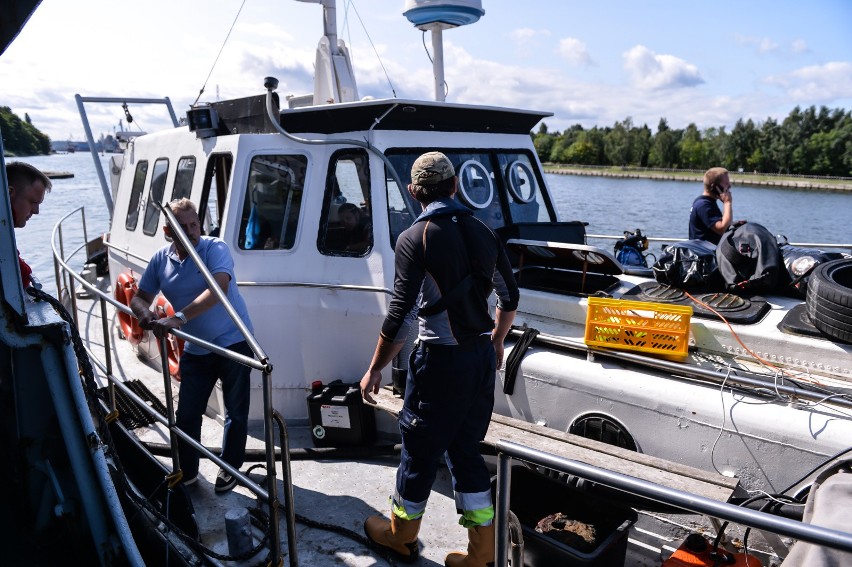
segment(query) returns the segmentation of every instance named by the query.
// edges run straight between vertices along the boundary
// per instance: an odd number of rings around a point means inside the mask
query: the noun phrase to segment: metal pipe
[[[431,26],[431,36],[433,51],[433,67],[435,100],[439,102],[444,102],[446,98],[444,71],[444,63],[442,33],[442,24],[438,23]]]
[[[826,248],[852,248],[852,244],[824,243],[787,243],[792,246],[803,247]],[[679,242],[687,240],[680,237],[675,238],[657,237],[647,237],[648,242]],[[586,234],[586,238],[613,240],[619,240],[623,238],[623,236],[609,235]]]
[[[161,368],[164,384],[164,396],[166,405],[170,444],[170,450],[172,462],[172,472],[175,473],[181,469],[178,447],[178,439],[175,433],[176,425],[171,384],[171,378],[168,361],[167,338],[164,336],[158,340],[161,358]]]
[[[108,511],[127,557],[127,561],[132,565],[144,566],[123,512],[105,458],[105,447],[94,426],[87,401],[79,380],[78,362],[71,346],[59,350],[53,345],[44,342],[41,356],[45,376],[57,415],[83,505],[94,539],[94,543],[103,563],[114,551],[114,545],[104,512]]]
[[[266,452],[267,483],[270,530],[270,565],[281,565],[281,546],[279,530],[278,502],[272,422],[272,394],[271,381],[268,371],[263,371],[262,376],[264,437]],[[297,567],[298,559],[291,554],[291,566]],[[284,447],[282,447],[282,455],[284,452]]]
[[[106,303],[102,297],[98,297],[101,313],[102,333],[104,344],[105,366],[107,375],[112,375],[112,366],[111,345],[109,329],[107,321],[107,312]],[[108,392],[110,404],[110,412],[116,412],[116,403],[115,390],[113,382],[108,380]]]
[[[84,100],[79,94],[75,94],[75,98],[82,121],[87,140],[101,187],[110,218],[112,217],[114,208],[111,191],[109,189],[103,168],[95,148],[95,144],[93,135],[85,109]]]
[[[513,442],[501,440],[496,445],[500,460],[498,472],[498,486],[510,487],[508,481],[501,481],[500,475],[507,473],[509,458],[516,458],[570,474],[623,491],[680,508],[685,511],[719,518],[804,541],[852,553],[852,533],[802,523],[663,486],[651,482],[539,451]],[[505,502],[498,500],[498,526],[505,522],[508,503],[507,498]],[[505,562],[496,564],[505,566]]]
[[[498,445],[498,471],[496,489],[496,508],[494,521],[496,525],[495,549],[496,566],[506,567],[507,563],[507,547],[505,543],[509,541],[509,530],[508,526],[511,471],[511,458],[507,452],[499,452],[501,441]]]
[[[172,329],[170,332],[179,338],[200,346],[217,354],[228,357],[231,359],[258,370],[263,371],[266,366],[263,362],[258,361],[251,357],[239,354],[176,329]],[[124,305],[84,280],[81,276],[77,274],[63,261],[59,259],[57,253],[55,245],[55,231],[54,236],[53,252],[55,261],[59,263],[63,274],[67,272],[70,277],[77,280],[86,290],[112,305],[118,310],[135,318],[135,316],[130,308]],[[219,289],[217,284],[216,289]]]
[[[282,471],[284,490],[284,500],[287,523],[288,545],[289,554],[291,558],[291,566],[296,567],[293,558],[297,558],[297,550],[295,525],[296,521],[291,466],[291,459],[289,445],[289,439],[286,424],[283,418],[278,411],[272,408],[272,416],[278,425],[280,433]]]
[[[231,475],[237,478],[240,483],[247,487],[262,500],[269,500],[268,492],[238,470],[210,451],[203,445],[175,426],[173,431],[184,441],[193,447],[208,459],[227,471]],[[110,375],[106,377],[129,398],[144,411],[151,415],[157,422],[168,427],[168,420],[148,405],[149,404],[114,376]],[[103,373],[104,365],[87,349],[90,355],[91,360]]]

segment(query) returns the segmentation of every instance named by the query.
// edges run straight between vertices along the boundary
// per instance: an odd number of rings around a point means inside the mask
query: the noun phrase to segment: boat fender
[[[505,371],[503,381],[503,390],[504,394],[513,395],[514,386],[522,360],[526,352],[532,344],[539,332],[536,328],[527,327],[506,358]]]
[[[138,289],[136,280],[130,272],[124,272],[118,276],[115,286],[114,296],[117,301],[129,308],[130,304]],[[140,343],[144,335],[144,332],[139,325],[138,320],[133,316],[123,312],[119,312],[118,316],[120,328],[123,335],[131,344],[136,345]]]
[[[177,337],[170,333],[166,337],[166,345],[167,353],[165,357],[168,362],[169,374],[176,380],[180,381],[180,360],[183,350],[185,341]],[[158,318],[173,317],[175,312],[172,306],[164,296],[158,295],[155,304],[155,312]]]

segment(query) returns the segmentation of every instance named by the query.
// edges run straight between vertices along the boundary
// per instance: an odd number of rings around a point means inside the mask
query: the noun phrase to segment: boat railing
[[[115,387],[169,430],[173,472],[169,477],[170,487],[180,482],[182,477],[177,449],[178,437],[192,446],[206,458],[219,465],[268,505],[271,563],[278,566],[282,560],[279,534],[279,503],[277,491],[273,421],[277,423],[280,430],[282,468],[284,485],[284,505],[287,515],[288,548],[291,567],[298,565],[295,526],[295,512],[286,425],[271,405],[271,378],[272,366],[262,348],[243,323],[207,268],[198,256],[170,209],[160,205],[175,235],[187,250],[207,281],[210,289],[218,298],[243,334],[253,353],[255,358],[233,352],[176,329],[170,330],[171,334],[183,340],[196,344],[227,358],[261,371],[262,377],[267,480],[264,488],[213,453],[176,426],[171,393],[171,378],[167,364],[162,365],[167,416],[162,415],[143,400],[113,374],[107,302],[116,310],[135,318],[131,309],[102,291],[75,271],[68,263],[89,243],[85,231],[85,208],[81,207],[66,214],[55,225],[51,240],[58,297],[69,297],[73,321],[79,328],[74,281],[88,294],[99,302],[102,326],[104,361],[99,360],[87,345],[86,349],[90,359],[106,378],[110,413],[117,416]],[[77,213],[81,216],[85,242],[66,254],[63,227],[66,221]],[[166,337],[159,339],[160,352],[167,352]]]
[[[509,542],[509,512],[512,460],[516,459],[577,477],[634,495],[679,508],[685,512],[706,515],[796,539],[802,541],[846,552],[852,552],[852,534],[833,529],[788,519],[763,512],[711,499],[577,461],[564,458],[509,441],[501,440],[496,445],[498,460],[495,519],[497,542]],[[508,550],[506,545],[496,545],[496,567],[508,566]]]
[[[832,249],[852,249],[852,243],[807,243],[789,242],[790,246],[809,248]],[[647,237],[647,241],[652,242],[673,243],[688,240],[681,237]],[[587,234],[586,239],[619,240],[625,236],[596,234]]]
[[[129,124],[132,120],[127,109],[127,103],[144,104],[161,104],[165,106],[174,127],[178,126],[179,122],[169,98],[142,98],[130,97],[126,98],[104,97],[86,97],[76,94],[75,98],[84,128],[92,157],[108,210],[111,216],[113,211],[113,203],[112,194],[107,183],[101,162],[98,156],[94,138],[85,108],[85,103],[118,103],[123,105]]]

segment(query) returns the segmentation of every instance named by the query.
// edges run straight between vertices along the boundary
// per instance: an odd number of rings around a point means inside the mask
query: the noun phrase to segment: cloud
[[[805,41],[806,40],[798,39],[792,42],[792,50],[794,54],[808,53],[809,49]]]
[[[736,40],[739,44],[754,49],[759,55],[772,55],[784,57],[791,54],[796,55],[808,53],[810,50],[805,40],[801,39],[797,39],[781,44],[767,37],[758,37],[737,35]]]
[[[550,36],[550,32],[544,29],[538,30],[530,28],[518,28],[511,31],[508,35],[516,47],[519,56],[524,57],[529,57],[533,55],[541,43],[541,40]]]
[[[852,62],[846,61],[837,61],[798,69],[784,75],[777,75],[768,77],[765,82],[785,90],[788,95],[796,100],[811,104],[822,101],[828,102],[840,98],[852,98]]]
[[[624,62],[624,67],[632,76],[632,81],[635,87],[653,90],[695,86],[704,82],[696,66],[672,55],[657,54],[642,45],[638,45],[623,54]]]
[[[755,49],[760,54],[766,54],[774,52],[778,49],[779,45],[769,38],[762,38],[758,37],[737,35],[735,40],[740,44]]]
[[[571,64],[577,66],[588,66],[594,64],[584,43],[576,38],[564,38],[559,41],[558,52],[560,56]]]

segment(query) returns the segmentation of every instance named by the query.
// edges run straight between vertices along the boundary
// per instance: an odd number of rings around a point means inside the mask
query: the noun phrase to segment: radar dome
[[[406,0],[403,15],[415,26],[422,29],[434,24],[442,24],[444,28],[468,25],[477,22],[484,13],[480,0]]]

